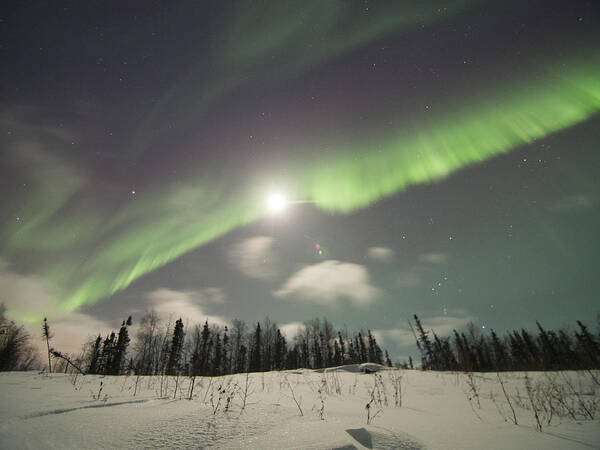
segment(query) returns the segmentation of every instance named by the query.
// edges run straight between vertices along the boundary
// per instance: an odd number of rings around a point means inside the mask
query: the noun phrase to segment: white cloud
[[[454,316],[437,316],[421,319],[421,323],[426,331],[433,330],[439,336],[449,336],[454,329],[459,330],[465,327],[468,323],[476,320],[476,318],[465,313]],[[408,325],[402,325],[396,328],[374,330],[373,333],[377,340],[382,344],[387,344],[394,343],[400,346],[404,346],[415,345],[415,338],[411,330]]]
[[[48,314],[48,321],[53,337],[50,342],[51,347],[63,353],[77,355],[81,353],[83,345],[89,340],[93,339],[99,334],[106,336],[111,330],[115,330],[115,327],[86,314],[75,312],[61,312],[58,314]],[[39,351],[43,362],[47,351],[45,342],[41,337],[41,332],[42,320],[38,322],[24,324],[25,328],[31,336],[31,342]],[[17,319],[17,323],[21,322]]]
[[[27,275],[18,273],[11,270],[8,264],[0,257],[0,302],[3,302],[7,308],[7,316],[12,319],[19,321],[24,317],[36,316],[44,313],[50,317],[56,317],[60,310],[58,307],[58,299],[61,298],[61,290],[56,287],[42,278],[35,275]]]
[[[225,301],[224,295],[221,289],[217,288],[210,288],[194,291],[179,291],[166,288],[159,288],[148,293],[146,297],[149,301],[149,306],[155,310],[161,318],[165,319],[172,318],[175,320],[180,317],[192,323],[201,323],[207,320],[211,323],[225,325],[226,321],[222,318],[218,316],[212,316],[205,313],[202,307],[210,303],[220,303]]]
[[[288,341],[292,339],[300,333],[304,329],[304,324],[300,322],[292,322],[279,326],[279,328],[282,333]]]
[[[391,262],[395,254],[393,250],[385,247],[370,247],[367,251],[367,257],[373,260],[384,262]]]
[[[284,298],[293,298],[304,301],[309,301],[326,304],[331,303],[343,298],[347,299],[355,303],[364,305],[372,302],[379,295],[379,290],[371,285],[367,269],[361,265],[333,260],[328,260],[317,264],[304,267],[290,277],[278,291],[274,292],[276,296]]]
[[[443,253],[427,253],[419,255],[419,261],[431,264],[440,264],[444,263],[447,259],[447,255]]]
[[[422,320],[423,327],[427,330],[433,330],[439,336],[448,336],[454,329],[458,330],[465,327],[468,323],[476,320],[475,317],[468,315],[463,315],[459,316],[435,316]]]
[[[405,328],[397,328],[371,331],[377,340],[380,345],[394,343],[400,346],[407,346],[415,344],[415,340],[413,334],[408,327]]]
[[[228,259],[232,265],[249,278],[264,279],[269,279],[277,276],[278,258],[274,248],[275,238],[267,236],[258,236],[246,239],[234,246],[229,252]]]
[[[31,336],[31,342],[44,356],[46,351],[45,343],[41,338],[41,331],[42,317],[46,316],[54,336],[51,342],[51,346],[62,352],[74,354],[80,353],[82,347],[89,337],[95,336],[99,333],[104,335],[109,332],[111,328],[108,324],[89,315],[77,312],[69,312],[60,308],[59,300],[62,296],[62,291],[42,278],[35,275],[20,274],[12,270],[7,262],[0,258],[0,281],[1,293],[0,302],[4,303],[7,308],[7,317],[20,324],[23,323],[23,319],[31,319],[39,316],[40,320],[35,320],[31,323],[23,324]]]

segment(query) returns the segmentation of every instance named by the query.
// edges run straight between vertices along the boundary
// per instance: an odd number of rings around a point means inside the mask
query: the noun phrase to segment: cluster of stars
[[[447,275],[442,273],[440,278],[438,281],[434,282],[434,286],[430,288],[433,295],[439,295],[439,290],[448,279]]]

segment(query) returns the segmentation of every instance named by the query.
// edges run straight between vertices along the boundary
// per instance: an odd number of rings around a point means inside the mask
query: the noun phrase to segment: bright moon
[[[273,213],[277,213],[281,211],[285,208],[286,204],[286,200],[282,194],[278,193],[272,193],[268,198],[268,209]]]

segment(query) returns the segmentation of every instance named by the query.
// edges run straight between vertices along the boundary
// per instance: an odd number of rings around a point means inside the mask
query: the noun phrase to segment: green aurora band
[[[362,5],[353,2],[312,0],[281,0],[276,2],[267,1],[240,2],[231,6],[232,19],[223,24],[219,32],[221,36],[208,59],[211,63],[190,64],[186,76],[166,91],[141,121],[128,150],[129,156],[135,158],[156,146],[160,149],[160,137],[167,129],[163,119],[166,111],[178,110],[179,124],[191,124],[209,111],[211,106],[228,95],[233,95],[239,87],[273,86],[324,62],[389,35],[442,21],[479,5],[487,3],[487,0],[436,0],[425,2],[401,0],[386,3],[385,7],[370,8],[367,14]]]
[[[66,139],[45,129],[44,146],[29,142],[10,149],[13,166],[28,171],[32,186],[38,186],[14,212],[24,219],[19,223],[11,221],[1,229],[1,255],[8,261],[20,261],[24,253],[30,255],[33,273],[61,293],[56,306],[63,312],[73,311],[85,304],[104,299],[128,287],[137,279],[183,255],[265,215],[263,195],[250,175],[233,186],[203,174],[189,173],[185,185],[178,183],[155,190],[114,210],[104,206],[81,208],[82,200],[91,205],[97,188],[84,172],[50,156],[46,150]],[[435,182],[461,169],[512,150],[588,119],[600,110],[600,60],[593,56],[555,65],[513,84],[492,88],[492,94],[473,96],[458,105],[447,105],[384,136],[367,135],[363,141],[329,143],[327,153],[303,162],[301,167],[291,168],[283,188],[293,198],[314,203],[316,207],[331,212],[348,213],[398,193],[412,185]],[[32,313],[13,308],[6,311],[13,316],[29,322],[38,321],[45,312]]]
[[[469,165],[509,151],[586,120],[600,110],[600,62],[595,58],[583,63],[572,63],[568,75],[550,71],[543,76],[531,77],[536,80],[524,80],[518,85],[507,86],[490,95],[477,98],[422,119],[418,125],[397,130],[391,136],[375,139],[371,136],[363,142],[354,142],[331,153],[328,158],[308,170],[301,180],[307,191],[305,195],[323,209],[335,212],[349,212],[396,193],[411,185],[433,182]]]

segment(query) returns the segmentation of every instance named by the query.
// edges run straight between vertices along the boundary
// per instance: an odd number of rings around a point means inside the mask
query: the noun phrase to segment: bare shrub
[[[517,417],[509,395],[508,394],[503,381],[501,377],[499,372],[497,372],[497,377],[502,389],[503,393],[508,404],[511,410],[512,414],[513,423],[516,425],[518,424],[517,419]]]
[[[373,381],[374,380],[372,389],[369,390],[370,395],[370,399],[365,408],[367,411],[367,424],[370,424],[375,418],[378,415],[383,411],[383,407],[388,405],[387,395],[384,384],[383,379],[381,375],[376,373],[373,377]],[[376,406],[378,410],[374,413],[372,412]]]
[[[318,413],[321,420],[325,420],[324,414],[325,408],[325,398],[328,391],[328,386],[327,381],[325,376],[323,376],[321,380],[321,384],[318,390],[317,389],[318,397],[320,402],[320,406],[318,409]]]
[[[480,389],[475,380],[472,372],[467,372],[466,377],[466,383],[469,389],[468,394],[469,401],[475,400],[479,409],[481,409],[480,397],[479,392]]]
[[[538,412],[538,407],[534,398],[535,396],[534,389],[529,378],[526,373],[525,378],[525,385],[531,408],[533,412],[536,423],[536,429],[542,433],[542,426]]]
[[[253,393],[252,387],[252,383],[249,377],[249,372],[246,372],[243,386],[239,386],[237,392],[241,402],[241,408],[240,413],[244,411],[246,407],[249,396]]]
[[[394,404],[397,408],[402,406],[402,381],[403,375],[396,371],[390,371],[389,376],[394,392],[393,391]]]
[[[210,403],[212,410],[213,415],[216,415],[221,409],[225,412],[229,412],[231,407],[232,401],[238,389],[238,384],[232,383],[230,379],[229,382],[225,384],[219,384],[216,388],[211,391],[210,396]]]

